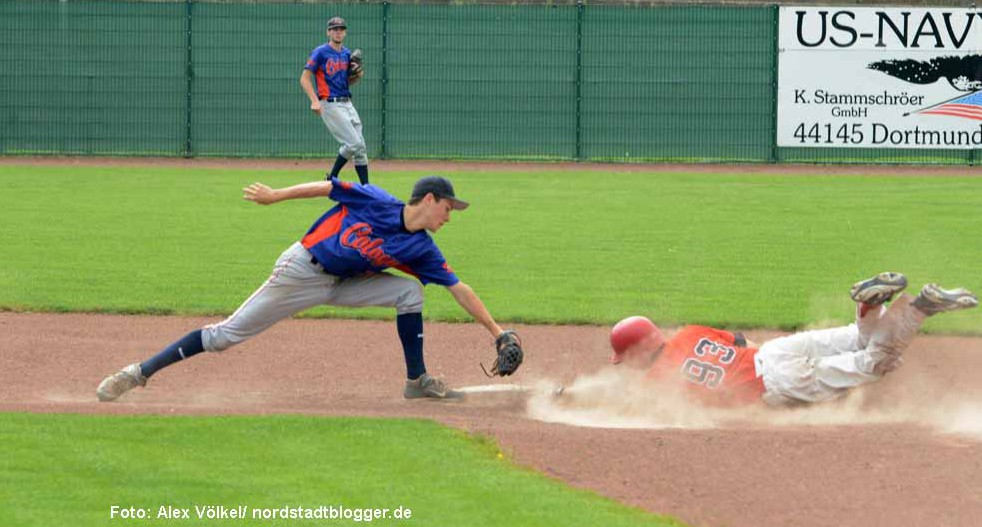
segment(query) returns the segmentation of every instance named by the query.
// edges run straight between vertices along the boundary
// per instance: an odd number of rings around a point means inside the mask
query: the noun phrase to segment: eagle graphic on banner
[[[906,114],[917,113],[928,115],[942,115],[982,121],[982,55],[968,55],[966,56],[944,56],[925,61],[910,59],[883,60],[871,63],[867,67],[913,84],[931,84],[943,78],[955,89],[964,93],[952,98]]]

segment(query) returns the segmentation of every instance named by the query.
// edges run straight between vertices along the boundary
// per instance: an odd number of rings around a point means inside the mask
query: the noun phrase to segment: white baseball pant
[[[860,317],[861,306],[857,304],[857,321],[849,326],[798,333],[769,341],[761,347],[755,358],[758,375],[762,376],[765,387],[764,401],[771,405],[784,405],[797,402],[813,403],[827,401],[842,396],[851,389],[878,380],[902,363],[902,354],[917,333],[927,315],[910,305],[914,297],[902,295],[888,307],[873,308]]]

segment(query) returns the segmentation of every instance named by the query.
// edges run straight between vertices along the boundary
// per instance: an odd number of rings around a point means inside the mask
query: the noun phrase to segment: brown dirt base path
[[[616,173],[635,172],[707,173],[795,175],[840,175],[844,174],[902,176],[982,177],[982,165],[869,165],[762,163],[611,163],[589,162],[539,162],[428,160],[373,160],[370,167],[374,174],[396,171],[415,171],[440,173],[473,172],[552,171],[558,172],[575,171],[596,171]],[[98,167],[107,166],[155,166],[177,168],[222,168],[268,170],[290,170],[307,171],[320,176],[334,164],[334,155],[322,159],[201,157],[188,159],[172,157],[26,156],[0,156],[0,166],[21,165]],[[342,177],[353,177],[346,171]]]
[[[905,366],[846,403],[815,409],[772,411],[733,416],[728,424],[696,428],[596,428],[530,420],[530,396],[524,393],[472,395],[463,402],[405,401],[400,395],[405,366],[392,322],[293,320],[281,323],[259,337],[223,354],[205,354],[169,369],[115,403],[97,403],[93,390],[104,376],[129,363],[139,361],[190,330],[216,319],[0,313],[0,332],[5,336],[0,358],[1,411],[170,414],[289,413],[433,418],[442,423],[495,437],[516,461],[566,482],[654,512],[675,516],[694,525],[763,526],[977,526],[982,515],[982,410],[982,339],[922,336],[908,352]],[[526,365],[510,382],[531,386],[546,380],[565,383],[604,368],[606,336],[604,327],[519,327],[529,354]],[[477,364],[492,358],[488,335],[476,325],[433,324],[427,324],[428,368],[460,386],[489,384]],[[659,420],[633,407],[633,423]],[[750,332],[758,342],[769,335]]]

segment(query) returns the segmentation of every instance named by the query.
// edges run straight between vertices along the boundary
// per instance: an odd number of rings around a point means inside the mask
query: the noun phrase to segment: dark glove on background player
[[[363,63],[362,65],[363,57],[363,53],[361,49],[355,49],[351,54],[349,60],[349,66],[348,68],[349,78],[359,78],[364,74]]]

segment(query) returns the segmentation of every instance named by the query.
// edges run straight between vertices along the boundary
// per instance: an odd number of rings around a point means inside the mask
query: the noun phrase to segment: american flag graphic
[[[951,116],[982,121],[982,90],[966,95],[914,112],[923,114]]]

